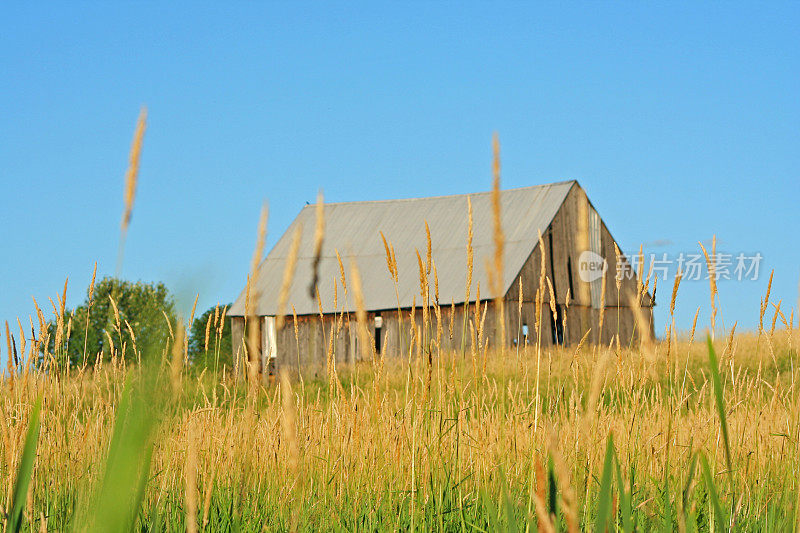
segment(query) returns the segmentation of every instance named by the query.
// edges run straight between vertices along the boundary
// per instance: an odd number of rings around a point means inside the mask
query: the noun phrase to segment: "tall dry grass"
[[[588,347],[589,330],[576,347],[546,346],[541,342],[546,299],[554,316],[552,283],[544,269],[544,243],[540,237],[541,264],[536,303],[535,342],[519,344],[509,365],[509,350],[488,350],[486,319],[490,302],[475,287],[477,304],[466,316],[459,350],[445,350],[442,317],[448,302],[438,302],[438,281],[429,230],[424,255],[418,252],[421,325],[418,325],[416,300],[399,334],[412,340],[407,355],[386,359],[377,352],[367,326],[360,272],[353,258],[348,275],[338,251],[342,310],[348,294],[355,298],[361,361],[337,368],[332,357],[334,330],[352,319],[339,308],[338,284],[333,304],[337,319],[324,334],[330,341],[325,378],[293,383],[288,372],[294,360],[287,347],[279,381],[257,380],[256,339],[257,266],[263,251],[266,217],[262,216],[247,290],[249,357],[247,383],[237,379],[243,369],[210,373],[193,368],[187,360],[182,322],[171,324],[169,340],[144,360],[126,358],[126,346],[109,345],[98,355],[87,353],[80,367],[59,362],[60,341],[50,344],[47,322],[37,303],[38,333],[33,320],[17,334],[5,323],[5,354],[9,362],[0,379],[0,505],[4,530],[796,530],[800,521],[800,376],[797,363],[798,312],[783,312],[770,293],[771,282],[760,308],[759,330],[737,334],[735,326],[707,345],[697,340],[697,312],[690,335],[679,335],[673,325],[681,278],[674,281],[669,308],[670,319],[663,341],[642,334],[642,344]],[[69,338],[70,322],[63,293],[52,303],[59,337]],[[466,298],[471,300],[473,212],[468,200]],[[205,324],[205,345],[219,344],[226,309]],[[503,235],[495,196],[495,265],[488,265],[502,274]],[[393,246],[383,238],[390,281],[397,287],[399,272]],[[281,292],[281,319],[292,279],[297,243],[289,259]],[[325,230],[321,195],[318,204],[315,256],[320,255]],[[630,304],[638,311],[652,280],[639,271],[639,295]],[[495,144],[495,191],[499,191],[499,147]],[[711,284],[712,326],[716,315],[716,286]],[[123,326],[117,310],[111,323],[118,334]],[[642,315],[637,328],[649,334],[650,325]]]
[[[543,522],[538,504],[557,509],[548,519],[556,529],[566,529],[571,516],[586,528],[595,517],[608,435],[612,434],[623,485],[630,492],[633,520],[644,530],[662,522],[666,508],[703,529],[713,529],[714,512],[709,508],[708,488],[688,473],[698,453],[706,455],[728,522],[742,528],[766,526],[772,520],[796,517],[800,460],[795,338],[781,328],[769,335],[777,364],[759,368],[756,334],[742,334],[717,342],[731,454],[725,454],[706,347],[683,338],[669,348],[687,357],[685,369],[668,365],[665,342],[655,346],[656,357],[645,357],[638,349],[604,353],[599,363],[587,349],[552,348],[551,386],[542,389],[540,413],[534,410],[535,398],[525,390],[525,376],[535,372],[535,349],[522,349],[519,370],[509,374],[497,354],[489,353],[485,373],[476,379],[470,362],[459,355],[440,357],[441,374],[414,373],[406,399],[405,360],[388,359],[382,379],[365,367],[352,382],[353,368],[339,368],[339,386],[331,390],[323,381],[306,382],[301,392],[282,378],[280,385],[260,386],[256,405],[247,399],[246,387],[227,374],[218,381],[172,370],[174,393],[154,396],[166,406],[161,417],[138,523],[147,528],[161,522],[171,529],[284,528],[309,529],[394,527],[451,528],[491,527],[493,512],[499,523]],[[20,370],[12,388],[7,379],[0,393],[3,453],[0,462],[5,508],[10,509],[13,482],[34,402],[41,395],[41,431],[26,514],[26,529],[48,528],[61,531],[72,526],[76,509],[92,509],[91,488],[99,482],[125,380],[137,377],[137,369],[117,362],[64,377]],[[542,473],[547,462],[562,465],[558,473]],[[535,499],[545,489],[544,503]],[[685,388],[675,386],[685,376]]]

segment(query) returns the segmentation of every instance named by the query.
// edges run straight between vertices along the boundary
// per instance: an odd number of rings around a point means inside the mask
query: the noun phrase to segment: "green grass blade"
[[[632,519],[631,496],[625,489],[625,483],[622,474],[622,470],[618,458],[614,453],[614,462],[618,483],[618,487],[620,511],[622,530],[627,533],[635,531],[634,530]]]
[[[94,508],[87,529],[91,531],[116,532],[130,531],[135,524],[143,496],[145,482],[148,476],[153,447],[152,436],[156,421],[151,405],[154,389],[151,384],[135,382],[130,377],[126,383],[118,406],[104,474],[95,493]]]
[[[693,454],[691,460],[686,480],[682,494],[682,508],[685,515],[688,509],[689,493],[696,469],[698,457],[697,454]]]
[[[598,496],[598,507],[595,525],[595,531],[602,532],[606,530],[610,517],[611,519],[612,497],[613,461],[614,453],[613,436],[609,433],[603,470],[601,478],[600,490]]]
[[[662,531],[671,533],[673,530],[673,508],[670,493],[668,469],[665,470],[662,495],[663,499],[662,506],[663,506],[662,523]]]
[[[485,519],[488,523],[488,531],[502,531],[500,520],[500,509],[495,505],[487,491],[481,490],[480,496],[483,502],[483,506],[486,514]]]
[[[23,512],[31,479],[40,428],[41,395],[36,401],[31,413],[28,429],[21,457],[19,462],[13,495],[11,511],[9,515],[8,531],[16,533],[21,529]]]
[[[700,459],[702,471],[708,495],[715,513],[714,522],[717,531],[725,531],[727,521],[725,517],[713,479],[708,462],[705,455],[701,455]]]
[[[505,530],[509,532],[516,532],[519,530],[517,522],[517,519],[513,503],[509,495],[508,491],[506,478],[503,471],[499,470],[502,503],[506,524]]]
[[[710,336],[707,336],[707,342],[709,354],[709,361],[710,371],[714,388],[714,393],[716,406],[720,420],[721,428],[725,450],[726,463],[729,474],[732,479],[732,462],[731,458],[727,420],[726,416],[722,383],[720,377],[717,358]]]

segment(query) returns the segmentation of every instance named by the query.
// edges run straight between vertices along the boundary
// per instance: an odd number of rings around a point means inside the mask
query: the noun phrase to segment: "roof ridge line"
[[[416,197],[408,198],[383,199],[377,200],[360,200],[333,202],[327,202],[323,204],[326,206],[349,205],[362,204],[373,204],[393,202],[401,202],[462,197],[468,197],[491,194],[491,190],[487,191],[483,191],[468,193]],[[577,183],[577,179],[568,179],[559,181],[505,189],[501,189],[501,192],[513,192],[566,184],[571,183]],[[316,207],[316,203],[310,203],[303,206],[303,209]]]

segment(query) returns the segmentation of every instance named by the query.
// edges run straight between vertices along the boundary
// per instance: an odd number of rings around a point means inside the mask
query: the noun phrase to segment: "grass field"
[[[741,334],[715,342],[716,362],[705,339],[686,339],[630,349],[582,347],[459,354],[443,353],[428,361],[376,360],[331,373],[328,380],[304,381],[277,378],[255,386],[228,373],[216,377],[184,367],[180,339],[175,359],[167,349],[160,365],[126,366],[119,360],[62,373],[23,368],[4,375],[0,404],[3,453],[0,462],[6,530],[14,530],[15,509],[23,505],[18,526],[27,529],[164,530],[360,529],[539,530],[615,529],[624,530],[789,530],[797,524],[799,488],[797,331],[778,329],[757,335]],[[18,488],[27,475],[32,479],[28,490]],[[41,421],[38,439],[28,431]]]
[[[61,295],[50,327],[40,310],[38,335],[27,334],[20,323],[16,338],[7,323],[3,333],[7,363],[0,382],[0,491],[3,531],[260,531],[264,530],[637,531],[797,530],[800,519],[800,392],[795,312],[786,317],[766,294],[755,334],[715,329],[716,287],[712,280],[711,341],[699,326],[683,337],[668,328],[661,342],[644,336],[632,345],[545,347],[540,344],[505,350],[487,350],[480,320],[475,320],[463,352],[442,351],[441,310],[425,311],[421,328],[407,321],[414,348],[407,358],[384,358],[368,351],[358,365],[336,368],[329,357],[326,377],[306,381],[286,373],[261,377],[253,366],[240,373],[191,365],[182,323],[169,323],[169,339],[151,353],[143,353],[129,324],[122,326],[115,303],[105,331],[107,351],[83,354],[84,365],[68,364],[65,346],[75,335],[84,346],[87,332],[74,332]],[[136,130],[127,180],[119,263],[132,208],[145,113]],[[499,202],[495,202],[495,272],[502,272],[502,230],[499,226]],[[219,347],[222,328],[209,317],[205,346]],[[431,283],[419,256],[421,301],[430,301]],[[262,218],[251,281],[262,256],[266,218]],[[349,277],[355,302],[363,300],[356,266]],[[547,284],[540,280],[536,316],[549,311],[543,297]],[[495,192],[499,191],[499,144],[495,142]],[[366,336],[365,314],[361,308],[352,318]],[[397,273],[387,248],[387,268],[395,280]],[[470,246],[464,272],[471,278],[472,258]],[[678,281],[671,294],[670,316],[679,290]],[[317,242],[321,243],[324,225],[319,218]],[[293,275],[289,265],[283,288]],[[648,283],[640,281],[640,300]],[[539,338],[539,319],[531,337]]]

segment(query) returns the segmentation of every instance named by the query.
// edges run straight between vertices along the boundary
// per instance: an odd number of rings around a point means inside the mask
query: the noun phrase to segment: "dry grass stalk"
[[[35,356],[32,350],[29,354],[27,351],[27,345],[25,333],[18,317],[17,322],[20,334],[20,353],[24,359],[26,356],[26,352],[28,358]],[[69,338],[69,331],[66,337]]]
[[[428,328],[430,320],[430,293],[428,283],[427,267],[423,263],[419,250],[415,250],[418,261],[419,279],[422,314],[422,334],[420,340],[421,344],[427,352],[430,349],[429,344],[429,333]]]
[[[635,328],[639,331],[640,349],[648,362],[652,362],[653,356],[652,335],[651,337],[650,323],[642,310],[640,303],[640,299],[630,295],[628,303],[633,312],[635,323]]]
[[[284,324],[285,319],[284,315],[288,301],[289,293],[296,269],[297,261],[303,230],[302,225],[298,225],[295,229],[290,250],[285,263],[279,295],[278,302],[278,307],[276,319],[276,328],[279,332]]]
[[[699,306],[695,313],[689,339],[686,359],[683,376],[682,380],[681,391],[679,399],[682,399],[684,394],[686,383],[686,378],[692,379],[689,373],[689,363],[691,352],[691,347],[693,343],[696,330],[697,322],[699,316],[700,308]]]
[[[217,325],[217,333],[220,337],[221,336],[223,331],[226,318],[227,311],[228,309],[228,305],[224,305],[226,306],[223,306],[219,321]]]
[[[362,290],[361,276],[355,258],[351,257],[349,260],[351,281],[356,307],[356,313],[358,337],[361,354],[363,360],[371,359],[372,354],[370,348],[371,342],[367,322],[367,315]]]
[[[551,516],[548,511],[545,505],[546,497],[545,486],[547,482],[547,476],[544,468],[539,458],[535,458],[535,471],[536,475],[535,490],[533,493],[533,498],[537,520],[538,529],[547,533],[555,533],[556,529]]]
[[[250,274],[248,280],[248,288],[246,296],[246,315],[245,320],[247,356],[247,374],[251,387],[255,387],[258,376],[261,370],[259,356],[261,351],[260,332],[260,324],[257,307],[260,295],[258,283],[259,269],[262,259],[267,230],[268,210],[267,205],[263,204],[261,212],[258,227],[256,243],[251,261]]]
[[[522,322],[523,300],[523,291],[522,276],[520,276],[518,282],[518,305],[517,309],[518,315],[518,326],[516,334],[516,352],[518,367],[520,363],[519,356],[520,358],[520,346],[523,341]]]
[[[425,223],[426,241],[426,260],[425,264],[426,268],[426,274],[430,275],[431,271],[432,261],[432,242],[430,230],[428,223],[426,219]]]
[[[777,320],[780,313],[781,315],[780,307],[783,300],[779,300],[777,304],[772,304],[775,308],[775,312],[771,324],[770,331],[768,336],[771,340],[774,336],[774,333]]]
[[[393,259],[393,254],[391,249],[385,236],[382,231],[379,233],[382,239],[385,250],[387,268],[390,274],[391,279],[396,285],[398,281],[398,274],[395,261]]]
[[[8,323],[8,321],[5,321],[5,327],[7,350],[7,371],[9,382],[10,387],[14,388],[13,387],[15,370],[12,361],[16,361],[16,355],[12,347],[12,337]]]
[[[342,260],[340,254],[337,249],[335,252],[337,258],[340,274],[340,280],[346,296],[347,293],[347,287],[346,280],[345,271]]]
[[[204,341],[204,350],[207,354],[207,351],[208,353],[210,332],[213,318],[215,318],[213,316],[209,315],[206,326],[205,330]]]
[[[211,505],[213,491],[217,473],[217,466],[220,461],[220,456],[223,450],[220,448],[217,453],[216,460],[212,463],[210,479],[206,480],[205,483],[206,484],[204,497],[202,525],[204,532],[209,524],[209,517]]]
[[[434,282],[434,294],[435,302],[436,306],[439,306],[439,283],[438,272],[437,272],[435,260],[432,260],[432,271]]]
[[[675,277],[670,301],[669,310],[670,317],[674,317],[674,313],[676,301],[676,298],[678,291],[683,275],[680,269],[679,269]]]
[[[142,143],[146,127],[147,113],[147,109],[142,107],[138,119],[129,157],[129,164],[125,178],[124,208],[121,223],[121,228],[124,235],[128,228],[130,223],[137,185]]]
[[[93,302],[93,297],[96,277],[97,269],[97,263],[95,260],[93,272],[89,288],[87,303],[86,314],[86,320],[84,336],[84,347],[83,351],[84,359],[83,364],[85,364],[86,360],[88,344],[88,331],[90,319],[90,314]]]
[[[190,315],[188,326],[191,331],[193,323],[194,324],[196,309],[199,297],[199,293],[197,293],[193,305]],[[184,345],[185,354],[184,354],[187,364],[189,363],[189,359],[188,346],[189,336],[187,335],[185,340]]]
[[[465,301],[469,301],[473,276],[473,262],[474,258],[473,245],[473,209],[470,197],[467,198],[468,214],[468,224],[467,247],[467,272],[466,295]]]
[[[182,382],[182,375],[184,362],[183,349],[185,331],[182,318],[179,318],[176,327],[176,334],[173,342],[172,351],[172,358],[170,366],[170,374],[174,393],[176,394],[181,390]],[[112,349],[113,351],[113,342]]]
[[[67,277],[63,288],[63,292],[59,300],[59,316],[64,317],[65,313],[65,308],[66,296],[68,284],[68,277]]]
[[[567,320],[571,299],[571,291],[568,286],[565,297],[564,304],[564,310],[562,322],[562,328],[565,341],[566,343],[568,338],[567,331]]]
[[[323,241],[324,241],[325,226],[324,205],[324,199],[322,189],[318,193],[317,201],[315,210],[316,216],[315,230],[313,244],[312,279],[308,291],[311,298],[318,292],[318,272],[321,259]]]
[[[500,145],[498,136],[496,132],[493,137],[493,174],[492,203],[493,225],[494,255],[494,272],[491,277],[494,283],[492,289],[494,295],[496,315],[499,322],[496,342],[502,353],[506,345],[506,334],[504,292],[504,258],[505,236],[502,229],[501,206],[500,177]]]
[[[120,275],[124,250],[124,245],[128,229],[130,224],[135,198],[143,139],[146,127],[147,113],[147,109],[142,107],[138,119],[129,157],[129,164],[125,178],[124,207],[121,222],[121,229],[117,268],[117,276]]]
[[[137,357],[138,362],[141,363],[141,358],[136,345],[136,337],[132,327],[126,319],[124,322],[129,335],[133,343],[133,349],[134,353]],[[69,337],[69,332],[67,336]]]
[[[538,233],[538,238],[540,254],[539,277],[537,288],[541,295],[539,299],[539,303],[536,310],[537,331],[539,331],[541,322],[541,306],[543,302],[544,294],[544,289],[546,281],[546,254],[545,247],[541,232]]]
[[[450,346],[450,350],[453,351],[454,356],[454,349],[453,345],[454,335],[455,310],[455,302],[453,297],[451,300],[450,312],[448,324],[448,330]]]
[[[607,275],[604,273],[601,278],[601,297],[599,313],[598,328],[597,338],[599,344],[603,342],[603,327],[605,315],[606,307],[606,293]]]
[[[644,272],[644,265],[645,259],[643,249],[643,245],[640,245],[640,248],[637,257],[638,260],[636,272],[637,276],[637,298],[639,301],[640,306],[645,292],[643,280]]]
[[[774,273],[774,268],[770,274],[767,287],[765,296],[761,303],[761,306],[759,316],[759,330],[763,332],[763,319],[767,309],[769,305],[770,296],[772,285]]]
[[[538,428],[540,404],[540,383],[542,324],[542,311],[546,273],[545,254],[545,249],[541,231],[539,231],[538,237],[540,256],[540,261],[539,280],[535,296],[535,326],[537,335],[536,366],[535,402],[534,434]]]
[[[554,294],[553,285],[549,277],[546,276],[546,283],[548,290],[548,302],[551,312],[552,318],[555,324],[557,314],[556,299]]]
[[[730,357],[732,363],[734,348],[735,333],[738,323],[738,321],[733,324],[730,332],[723,352],[721,358],[721,362],[724,367],[724,363],[725,365],[726,356]]]
[[[668,370],[668,375],[672,375],[670,371],[671,357],[671,351],[673,343],[673,336],[675,328],[675,323],[674,312],[677,294],[682,278],[682,271],[679,269],[674,279],[672,292],[671,294],[669,307],[670,323],[668,324],[667,335],[667,346],[666,355]],[[676,374],[677,372],[677,364],[676,366]]]
[[[710,290],[711,311],[710,318],[710,331],[712,339],[713,340],[715,336],[715,329],[717,310],[717,296],[716,273],[716,236],[714,235],[712,239],[712,252],[711,257],[701,242],[698,243],[702,249],[707,265]]]
[[[333,308],[334,312],[338,311],[339,307],[338,306],[338,284],[337,280],[333,277],[334,298],[333,296]]]
[[[552,434],[550,440],[550,457],[552,458],[556,473],[556,478],[558,485],[561,490],[561,498],[563,503],[564,515],[568,533],[578,533],[579,529],[575,499],[570,470],[566,464],[563,457],[559,451],[559,443],[555,434]]]
[[[471,199],[467,196],[468,233],[467,231],[467,273],[465,291],[464,308],[462,330],[462,335],[461,348],[462,356],[466,351],[466,339],[471,289],[473,278],[473,263],[474,259],[473,242],[474,233],[473,224],[473,209]]]
[[[289,531],[297,531],[301,498],[303,494],[300,472],[300,453],[297,435],[295,407],[295,401],[288,373],[285,368],[280,371],[281,381],[281,425],[282,433],[288,449],[288,455],[286,464],[289,476],[291,491],[293,493],[292,500],[291,520],[289,526]]]
[[[186,529],[187,533],[197,533],[197,438],[194,419],[189,418],[187,425],[186,445],[187,455],[184,477],[185,479],[185,497],[184,497],[186,509]]]
[[[300,358],[299,328],[298,320],[296,310],[293,304],[291,307],[292,308],[293,326],[296,343],[296,348],[297,352],[296,354],[298,375],[302,378]]]

